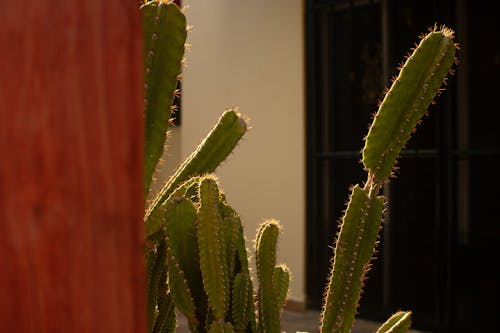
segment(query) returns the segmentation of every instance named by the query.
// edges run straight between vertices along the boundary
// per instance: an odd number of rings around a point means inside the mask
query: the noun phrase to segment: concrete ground
[[[319,320],[320,316],[319,312],[313,311],[300,312],[284,311],[282,315],[282,330],[289,333],[300,332],[304,332],[315,333],[319,332]],[[360,319],[355,322],[352,333],[375,333],[380,324]],[[182,315],[178,315],[178,324],[177,333],[188,333],[189,331],[187,327],[185,319]]]
[[[298,332],[306,332],[315,333],[319,332],[319,325],[320,313],[315,311],[298,312],[284,311],[282,315],[282,330],[289,333]],[[351,333],[371,333],[376,332],[380,324],[369,321],[357,319]]]

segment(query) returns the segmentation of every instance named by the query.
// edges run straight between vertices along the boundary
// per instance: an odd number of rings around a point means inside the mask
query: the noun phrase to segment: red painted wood
[[[16,0],[0,2],[0,332],[72,332],[141,333],[145,331],[145,311],[142,245],[142,151],[143,147],[141,31],[137,0],[63,0]]]

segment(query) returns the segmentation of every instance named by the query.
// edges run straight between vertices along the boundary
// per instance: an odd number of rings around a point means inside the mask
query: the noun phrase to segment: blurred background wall
[[[216,1],[182,1],[190,7],[186,12],[188,23],[194,27],[188,36],[188,42],[191,46],[187,56],[187,66],[184,70],[181,125],[173,130],[160,179],[171,174],[171,170],[189,155],[215,123],[225,108],[237,106],[242,114],[249,117],[251,129],[241,144],[217,172],[230,204],[240,213],[244,224],[249,248],[253,249],[253,242],[258,225],[266,218],[279,219],[284,227],[280,242],[279,260],[288,264],[293,274],[289,299],[303,303],[305,299],[305,146],[303,0],[248,1],[220,0]]]

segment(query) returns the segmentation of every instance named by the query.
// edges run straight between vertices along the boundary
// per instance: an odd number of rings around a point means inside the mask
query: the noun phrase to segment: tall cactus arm
[[[174,2],[151,1],[141,6],[143,18],[145,76],[144,87],[144,105],[145,109],[144,186],[145,196],[148,193],[156,165],[162,154],[171,113],[170,108],[173,102],[175,92],[178,82],[178,77],[181,71],[181,61],[184,55],[184,46],[186,39],[186,20],[184,15]]]
[[[363,189],[356,185],[353,189],[352,193],[336,244],[334,260],[322,313],[322,320],[321,333],[343,332],[350,332],[355,315],[365,274],[371,260],[380,226],[383,207],[383,198],[375,196],[369,189]]]
[[[250,324],[245,331],[247,333],[256,333],[257,331],[257,327],[256,312],[255,307],[256,309],[255,301],[255,297],[253,289],[253,283],[251,288],[248,290],[247,301],[247,307],[249,310],[249,316]]]
[[[168,247],[172,253],[176,256],[181,268],[190,282],[197,279],[201,279],[199,265],[198,244],[196,230],[197,211],[195,205],[188,199],[178,196],[172,196],[165,204],[165,214],[166,226],[165,233]]]
[[[167,257],[169,276],[169,284],[174,301],[177,307],[187,318],[190,328],[194,331],[199,322],[196,316],[196,305],[193,299],[202,299],[204,295],[199,267],[196,231],[195,222],[197,218],[197,213],[196,208],[192,202],[184,197],[174,195],[169,198],[165,204],[165,212],[166,228],[165,232],[167,244]]]
[[[288,293],[290,278],[290,271],[287,266],[282,264],[275,267],[273,278],[273,283],[275,287],[277,305],[280,312],[283,308],[285,304]]]
[[[377,331],[377,333],[403,333],[407,332],[411,325],[411,311],[399,311],[391,316]]]
[[[256,258],[257,274],[259,282],[259,290],[258,294],[259,300],[259,326],[262,333],[281,333],[280,324],[279,311],[277,302],[276,291],[274,288],[273,279],[276,263],[276,250],[280,226],[276,220],[270,220],[265,222],[260,226],[258,231],[255,245],[256,249]]]
[[[387,92],[381,104],[366,138],[365,146],[362,152],[364,166],[374,177],[374,181],[379,184],[383,184],[391,175],[398,155],[409,139],[412,132],[423,116],[436,95],[441,91],[440,87],[444,84],[451,67],[455,60],[455,53],[454,32],[443,26],[439,31],[435,29],[423,37],[420,43],[409,56],[402,67],[398,77],[394,79],[392,86]]]
[[[177,258],[172,251],[167,251],[168,275],[168,283],[171,290],[173,300],[176,306],[186,317],[190,328],[192,332],[197,332],[198,322],[196,315],[195,305],[189,285],[184,272],[181,268],[177,260]]]
[[[219,237],[219,227],[222,222],[222,218],[219,211],[219,192],[217,183],[215,179],[207,176],[203,178],[200,182],[199,194],[200,198],[200,205],[198,213],[199,218],[197,236],[198,234],[200,265],[202,274],[204,287],[208,297],[210,307],[214,315],[215,321],[220,322],[224,321],[226,310],[226,305],[229,298],[229,291],[224,287],[226,286],[225,279],[228,278],[224,275],[223,264],[223,260],[221,250],[221,240]]]
[[[250,318],[250,311],[252,311],[252,307],[248,307],[248,302],[247,302],[249,291],[252,287],[252,283],[248,274],[243,272],[237,274],[234,279],[233,283],[232,292],[232,322],[233,322],[235,331],[243,331],[247,328]]]
[[[237,263],[237,267],[235,267],[235,271],[240,272],[249,272],[248,253],[246,246],[246,242],[245,240],[243,227],[239,216],[235,218],[236,229],[237,229],[235,240],[236,242],[235,246],[236,246]]]
[[[167,332],[172,333],[175,331],[176,319],[174,310],[175,306],[171,296],[168,290],[167,281],[166,270],[164,270],[159,287],[158,292],[158,315],[155,322],[153,329],[153,333],[158,333]]]
[[[166,296],[171,300],[166,299],[165,304],[169,307],[165,310],[166,314],[166,318],[162,327],[161,331],[158,332],[161,333],[175,333],[176,329],[176,319],[175,306],[170,295]],[[163,305],[159,304],[160,310]]]
[[[190,155],[169,180],[151,204],[146,213],[145,220],[147,221],[153,213],[162,203],[166,201],[169,195],[182,183],[193,176],[200,175],[213,172],[227,157],[234,149],[241,138],[247,130],[247,125],[240,114],[233,110],[226,110],[223,114],[216,125],[194,152]]]
[[[239,216],[233,208],[229,206],[226,202],[220,202],[220,210],[223,218],[223,222],[221,225],[221,235],[225,240],[226,247],[224,251],[225,251],[225,255],[227,264],[227,274],[229,278],[228,281],[233,281],[235,274],[236,266],[237,248],[237,244],[240,238],[239,233],[243,233],[242,229],[240,229],[241,224]],[[247,270],[243,270],[243,272],[247,272]]]
[[[161,279],[165,269],[166,257],[166,243],[162,240],[156,248],[156,253],[151,252],[147,256],[149,266],[147,280],[147,318],[148,332],[152,331],[154,322],[156,315],[156,308],[158,296],[158,291]]]

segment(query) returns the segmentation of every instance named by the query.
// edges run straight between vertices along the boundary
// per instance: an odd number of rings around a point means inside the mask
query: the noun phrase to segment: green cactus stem
[[[434,27],[428,34],[423,36],[421,42],[408,57],[398,77],[393,80],[392,86],[381,103],[366,139],[362,160],[368,173],[368,179],[364,188],[354,187],[340,230],[336,244],[332,269],[323,307],[321,333],[342,332],[350,332],[359,300],[364,279],[377,243],[377,237],[381,223],[384,198],[377,196],[380,189],[393,172],[397,157],[410,138],[411,133],[419,122],[433,98],[441,92],[441,86],[446,83],[446,76],[452,72],[450,68],[456,60],[455,55],[456,45],[453,41],[454,35],[453,31],[443,26],[439,31]],[[402,322],[409,324],[409,315],[400,315]]]
[[[156,1],[149,1],[140,7],[143,19],[144,49],[144,98],[145,120],[144,175],[144,186],[145,196],[148,194],[155,168],[162,154],[168,127],[168,121],[171,115],[171,109],[178,82],[178,78],[181,71],[181,61],[184,55],[184,46],[186,39],[186,18],[174,2]]]
[[[208,333],[224,333],[224,324],[221,322],[215,321],[211,323],[209,328]]]
[[[224,325],[224,333],[233,333],[234,331],[233,325],[229,322],[226,322]]]
[[[352,194],[342,224],[336,245],[332,272],[326,294],[326,301],[323,307],[321,333],[335,332],[350,332],[357,308],[364,277],[369,267],[381,222],[383,206],[383,197],[377,197],[367,189],[363,189],[356,185],[352,190]]]
[[[249,312],[249,316],[250,323],[246,331],[244,332],[252,333],[256,333],[257,331],[257,327],[256,312],[255,307],[256,309],[256,303],[253,290],[253,284],[252,287],[248,290],[247,301],[247,308]]]
[[[391,316],[377,331],[376,333],[402,333],[407,332],[411,325],[411,311],[399,311]]]
[[[170,295],[171,294],[166,294],[165,300],[159,299],[159,305],[160,316],[164,311],[165,315],[165,319],[162,327],[159,333],[174,333],[176,329],[176,321],[175,306]],[[162,310],[164,306],[166,309]]]
[[[197,218],[197,213],[194,204],[189,200],[182,197],[174,196],[169,199],[165,205],[165,209],[167,253],[168,281],[176,307],[187,317],[189,326],[194,332],[198,324],[193,296],[202,297],[201,275],[198,266],[197,241],[195,235],[196,231],[195,222]]]
[[[232,318],[234,325],[234,329],[237,331],[244,331],[246,328],[250,319],[250,313],[251,309],[248,305],[247,297],[248,298],[249,291],[252,287],[252,283],[248,274],[244,272],[237,274],[234,279],[233,283],[232,292]]]
[[[280,310],[274,282],[274,276],[276,264],[276,250],[280,228],[281,228],[278,222],[274,220],[270,220],[265,222],[259,227],[255,244],[256,252],[256,258],[257,274],[259,282],[258,303],[259,301],[259,325],[261,333],[280,333]]]
[[[221,322],[213,322],[210,326],[208,333],[232,333],[234,332],[232,324],[228,322],[225,323]]]
[[[275,287],[276,295],[277,305],[280,310],[284,307],[288,293],[289,287],[290,277],[290,273],[289,268],[285,265],[279,265],[275,267],[273,277],[273,283]]]
[[[226,110],[223,114],[216,125],[194,152],[189,156],[165,185],[147,210],[145,218],[146,224],[155,224],[155,221],[149,221],[150,216],[154,216],[154,212],[162,203],[166,201],[169,195],[182,183],[194,176],[206,174],[215,171],[219,164],[224,161],[233,150],[241,138],[247,130],[247,125],[240,114],[233,110]]]
[[[199,194],[200,198],[200,205],[198,213],[199,218],[197,235],[198,237],[200,264],[203,280],[203,284],[208,297],[210,307],[213,313],[215,320],[219,322],[224,320],[226,311],[226,306],[229,292],[226,288],[226,278],[221,250],[222,246],[222,241],[219,236],[219,229],[222,222],[222,218],[219,211],[219,192],[217,183],[215,179],[211,177],[204,177],[200,182]]]
[[[198,243],[196,235],[196,231],[197,209],[191,200],[178,196],[171,196],[165,205],[165,214],[166,226],[165,235],[167,242],[168,251],[178,259],[176,259],[189,281],[193,282],[197,280],[201,283],[201,273],[199,268],[198,251]]]
[[[248,253],[246,247],[246,243],[244,235],[243,228],[239,215],[235,211],[233,217],[236,227],[236,237],[235,235],[236,257],[237,259],[235,263],[236,266],[235,269],[236,272],[249,272]]]
[[[446,78],[455,59],[455,53],[454,32],[443,26],[439,31],[435,28],[429,33],[423,37],[420,43],[408,57],[399,74],[394,80],[392,86],[381,103],[372,125],[366,138],[366,142],[362,153],[364,166],[374,177],[374,181],[379,184],[383,184],[390,176],[393,170],[397,157],[410,138],[410,136],[436,95],[441,91],[441,86],[445,83]]]
[[[168,209],[166,202],[173,198],[188,197],[186,198],[196,197],[196,193],[199,183],[200,177],[193,177],[188,180],[179,186],[169,197],[162,205],[158,206],[156,210],[154,210],[147,220],[145,224],[145,234],[146,238],[152,240],[156,240],[161,239],[164,235],[162,231],[166,226],[167,220],[166,216]]]
[[[176,257],[172,253],[168,253],[167,256],[168,269],[169,273],[168,278],[168,283],[172,291],[172,296],[176,306],[186,317],[190,328],[195,332],[198,325],[195,312],[195,306],[187,280],[183,270],[181,269]]]
[[[241,222],[237,213],[224,201],[220,203],[220,210],[222,218],[223,218],[220,230],[220,237],[225,240],[223,243],[222,254],[228,267],[224,271],[230,278],[236,275],[235,274],[237,259],[236,261],[238,241],[240,240],[238,233],[242,231],[241,227]],[[230,286],[229,285],[230,282],[228,278],[226,287],[229,291]],[[241,271],[245,272],[248,270],[243,270]]]
[[[154,320],[156,316],[156,309],[158,297],[158,292],[162,276],[164,272],[166,259],[166,243],[162,240],[157,247],[156,252],[150,253],[148,256],[148,264],[151,268],[148,268],[147,285],[147,318],[148,332],[151,332],[153,328]]]
[[[168,291],[167,281],[166,270],[164,270],[159,287],[158,292],[158,315],[155,322],[153,329],[153,333],[158,333],[167,332],[172,333],[175,331],[176,321],[175,313],[174,309],[175,309],[174,303],[170,294]]]

